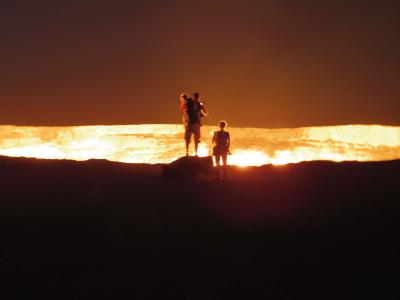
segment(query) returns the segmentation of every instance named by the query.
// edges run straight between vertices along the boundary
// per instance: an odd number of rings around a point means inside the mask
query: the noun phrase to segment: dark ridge
[[[306,162],[281,166],[267,166],[245,168],[229,167],[227,180],[215,181],[212,173],[201,173],[189,178],[163,178],[162,173],[163,165],[127,164],[102,160],[76,161],[0,157],[1,198],[0,203],[0,233],[1,239],[0,268],[7,278],[2,284],[12,289],[15,297],[30,299],[38,295],[44,299],[132,298],[137,299],[228,299],[233,298],[252,299],[256,298],[287,299],[314,298],[323,299],[353,299],[365,296],[380,299],[386,293],[393,299],[398,298],[397,277],[399,266],[399,254],[400,203],[399,198],[400,160],[381,162],[349,162],[337,163],[322,161]]]

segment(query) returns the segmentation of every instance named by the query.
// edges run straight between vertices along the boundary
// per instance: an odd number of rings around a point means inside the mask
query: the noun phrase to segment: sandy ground
[[[134,165],[101,161],[73,162],[0,157],[1,195],[0,207],[1,235],[0,270],[8,278],[2,281],[3,287],[12,290],[11,298],[30,299],[37,295],[42,299],[228,299],[235,297],[243,299],[353,299],[368,296],[373,299],[398,299],[400,200],[399,193],[400,161],[372,163],[345,163],[313,162],[282,166],[268,166],[249,168],[230,168],[227,181],[215,181],[213,177],[202,175],[187,179],[168,179],[161,177],[161,165]]]

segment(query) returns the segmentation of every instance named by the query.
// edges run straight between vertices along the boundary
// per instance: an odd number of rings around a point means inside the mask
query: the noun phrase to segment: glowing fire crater
[[[149,125],[95,126],[59,127],[42,127],[0,126],[0,155],[19,157],[31,157],[53,159],[87,160],[92,158],[131,163],[169,163],[185,154],[182,125],[174,125],[153,124]],[[315,160],[348,161],[378,161],[396,159],[400,159],[400,127],[373,125],[349,125],[345,126],[311,127],[288,129],[232,128],[228,129],[231,134],[232,153],[229,157],[229,164],[243,166],[256,166],[266,164],[284,164]],[[212,133],[217,127],[205,126],[201,129],[203,136],[199,151],[200,156],[210,155]]]

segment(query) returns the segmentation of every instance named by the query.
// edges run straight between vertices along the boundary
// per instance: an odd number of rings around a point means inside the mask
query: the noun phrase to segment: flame
[[[92,158],[131,163],[169,163],[185,154],[182,125],[145,124],[142,125],[104,126],[44,127],[8,126],[0,126],[0,155],[19,157],[31,157],[53,159],[87,160]],[[375,125],[348,125],[344,126],[313,127],[280,129],[244,128],[228,128],[231,135],[232,154],[228,159],[228,164],[242,166],[257,166],[267,164],[279,165],[304,161],[319,160],[342,161],[376,161],[396,159],[400,159],[400,127]],[[211,138],[217,127],[206,126],[202,128],[203,140],[198,149],[199,156],[206,156],[211,154]]]
[[[242,167],[247,166],[259,166],[270,163],[270,159],[269,158],[265,153],[261,151],[245,150],[237,150],[236,152],[229,157],[229,164],[233,165],[242,166]]]

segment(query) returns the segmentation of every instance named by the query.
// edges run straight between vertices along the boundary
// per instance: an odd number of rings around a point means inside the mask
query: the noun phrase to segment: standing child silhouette
[[[217,168],[217,179],[220,179],[220,174],[221,166],[220,162],[222,158],[222,172],[223,178],[226,178],[227,157],[229,153],[230,141],[230,136],[229,132],[225,131],[226,123],[225,121],[220,121],[219,125],[220,129],[219,131],[215,131],[213,137],[212,141],[213,145],[213,155],[215,156],[215,160]]]

